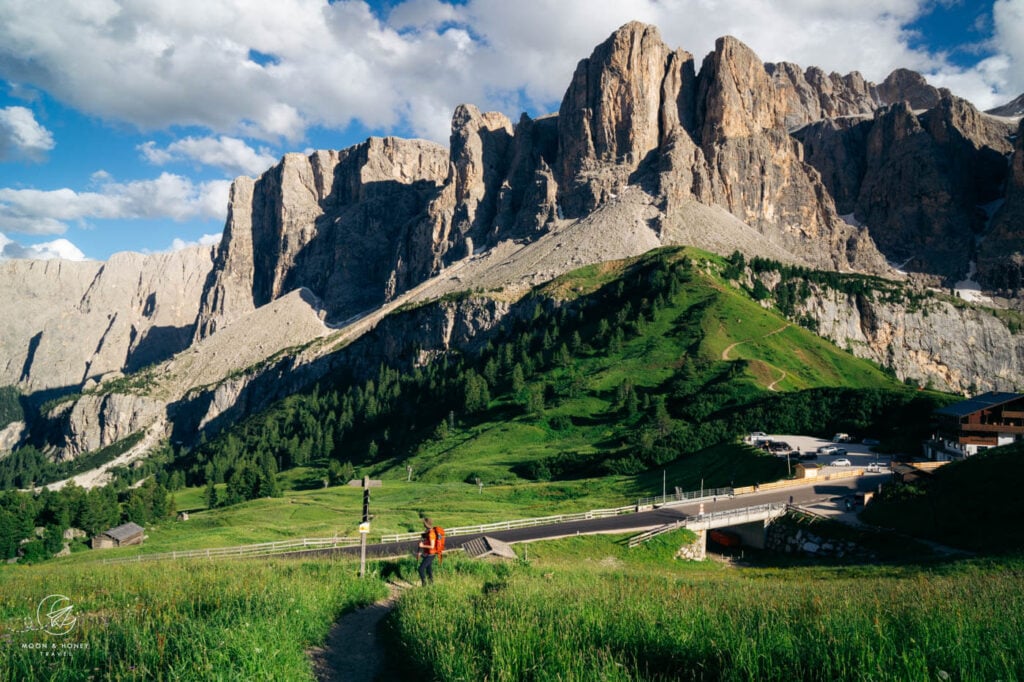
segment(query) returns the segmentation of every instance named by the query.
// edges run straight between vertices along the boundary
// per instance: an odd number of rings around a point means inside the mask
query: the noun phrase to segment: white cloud
[[[55,143],[51,132],[37,122],[31,110],[21,106],[10,106],[0,110],[0,162],[14,160],[22,160],[41,161],[47,152],[54,148]]]
[[[241,139],[222,135],[218,137],[188,137],[174,142],[163,149],[157,147],[155,142],[149,141],[137,147],[147,161],[156,165],[163,165],[174,161],[189,160],[218,168],[233,176],[244,175],[257,176],[276,163],[278,159],[266,148],[261,148],[258,152]]]
[[[236,0],[181,0],[175,3],[57,0],[45,2],[7,2],[0,10],[0,77],[37,87],[87,113],[149,129],[198,124],[218,134],[298,142],[310,125],[339,129],[357,119],[370,129],[390,130],[403,123],[419,135],[446,141],[451,112],[458,103],[469,102],[517,116],[521,108],[556,109],[577,62],[621,24],[633,19],[658,24],[668,45],[684,47],[701,60],[721,34],[736,35],[767,61],[790,61],[842,72],[857,70],[877,82],[898,66],[924,71],[939,84],[951,83],[982,106],[1011,98],[1024,89],[1024,0],[994,0],[992,60],[968,71],[953,67],[944,56],[909,47],[913,37],[905,27],[934,6],[935,0],[863,0],[841,3],[830,0],[518,0],[474,0],[454,5],[436,0],[408,0],[395,4],[382,20],[361,0],[274,0],[254,5]],[[178,152],[150,147],[157,158]]]
[[[219,244],[222,237],[222,232],[215,234],[204,234],[197,240],[192,241],[179,238],[174,238],[168,251],[176,251],[197,246],[210,246]]]
[[[29,245],[22,245],[8,238],[0,232],[0,259],[37,259],[42,260],[58,258],[77,261],[86,260],[84,253],[68,240],[61,238],[49,242],[45,242]]]
[[[180,221],[197,218],[210,218],[221,219],[225,218],[230,182],[221,180],[197,184],[179,175],[165,173],[154,179],[120,183],[109,180],[109,175],[100,176],[99,192],[77,192],[70,189],[45,190],[0,188],[0,231],[32,234],[60,234],[66,231],[69,221],[87,221],[91,219],[130,219],[169,218]]]

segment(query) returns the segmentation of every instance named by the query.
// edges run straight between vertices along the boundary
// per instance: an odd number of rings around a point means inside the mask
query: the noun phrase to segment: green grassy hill
[[[856,358],[759,304],[744,289],[722,277],[725,261],[693,250],[661,249],[635,259],[587,267],[544,285],[519,302],[479,352],[452,352],[423,368],[382,368],[371,381],[322,383],[311,393],[294,397],[226,432],[189,456],[189,482],[227,481],[243,460],[265,468],[349,463],[365,474],[404,479],[410,466],[419,480],[500,483],[638,473],[727,441],[747,429],[828,433],[834,430],[898,434],[907,410],[926,413],[941,397],[913,393],[872,364]],[[887,425],[879,423],[887,414],[901,418]]]
[[[989,553],[1016,550],[1024,547],[1024,511],[1015,484],[1024,479],[1024,442],[984,452],[958,462],[949,463],[934,471],[931,476],[910,484],[892,483],[865,509],[864,518],[869,522],[950,545]]]
[[[443,515],[449,527],[615,506],[660,493],[664,479],[670,489],[748,485],[785,477],[785,463],[738,444],[737,435],[750,430],[828,434],[838,431],[914,437],[906,425],[915,421],[927,428],[927,414],[943,397],[909,390],[867,362],[855,358],[753,301],[746,291],[721,276],[726,264],[715,256],[671,248],[636,259],[588,267],[555,280],[525,299],[478,354],[454,353],[427,367],[403,372],[383,367],[371,382],[326,382],[236,426],[187,455],[174,466],[187,472],[192,485],[175,493],[176,508],[200,512],[187,524],[163,523],[152,529],[147,547],[124,553],[233,545],[285,538],[351,535],[359,519],[360,492],[337,484],[365,474],[386,481],[374,494],[374,534],[416,530],[420,513]],[[272,494],[262,494],[256,470],[279,465]],[[252,500],[238,505],[241,473],[248,475]],[[208,480],[222,506],[206,512]]]

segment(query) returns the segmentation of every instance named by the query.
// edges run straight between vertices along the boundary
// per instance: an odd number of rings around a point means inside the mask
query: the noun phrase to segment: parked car
[[[831,462],[831,466],[842,466],[846,467],[851,466],[850,460],[846,458],[840,458]]]
[[[848,451],[844,448],[835,448],[832,453],[835,456],[842,457],[848,454]]]
[[[849,434],[841,432],[837,433],[833,436],[832,442],[837,443],[844,442],[848,442],[851,440]]]
[[[818,448],[817,453],[821,455],[828,455],[836,453],[840,448],[834,445],[826,445]]]
[[[769,450],[774,453],[785,453],[790,451],[794,449],[787,443],[785,442],[776,441],[772,441],[769,445]]]

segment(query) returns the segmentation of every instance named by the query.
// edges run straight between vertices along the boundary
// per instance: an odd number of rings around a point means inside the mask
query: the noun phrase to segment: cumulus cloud
[[[0,109],[0,161],[22,160],[41,161],[47,152],[56,146],[51,132],[37,122],[33,113],[30,109],[18,106],[11,106]]]
[[[219,244],[222,237],[222,232],[215,234],[204,234],[197,240],[187,240],[179,238],[174,238],[168,251],[178,251],[187,248],[198,246],[210,246]]]
[[[51,241],[28,245],[22,245],[8,238],[0,232],[0,259],[35,259],[42,260],[59,258],[67,260],[86,260],[85,254],[67,239],[61,238]]]
[[[275,0],[254,8],[229,0],[184,0],[174,3],[145,3],[116,0],[101,3],[55,0],[47,3],[8,3],[0,11],[0,77],[40,88],[90,114],[151,129],[197,124],[219,134],[298,142],[312,125],[341,129],[356,119],[369,129],[390,130],[405,126],[414,134],[437,140],[447,140],[450,114],[457,103],[470,102],[515,116],[523,108],[543,111],[556,108],[577,62],[622,23],[634,19],[659,25],[668,44],[688,49],[700,60],[719,35],[736,35],[767,61],[790,61],[842,72],[857,70],[876,82],[898,66],[923,71],[940,84],[951,83],[982,107],[1011,98],[1024,89],[1023,0],[995,0],[992,16],[991,58],[972,70],[957,69],[944,55],[924,51],[906,27],[935,6],[935,0],[863,0],[841,3],[830,0],[640,0],[476,0],[453,4],[436,0],[409,0],[390,4],[386,14],[376,13],[361,0]],[[186,154],[153,146],[153,154]]]
[[[198,218],[225,218],[230,181],[220,180],[196,184],[182,176],[164,173],[157,178],[120,183],[112,180],[105,174],[93,176],[101,182],[98,191],[80,192],[65,188],[54,190],[0,188],[0,231],[31,234],[63,234],[71,221],[83,222],[93,219],[128,219],[169,218],[180,221]]]
[[[257,151],[241,139],[222,135],[218,137],[189,137],[173,142],[165,148],[159,148],[153,140],[139,145],[138,149],[146,160],[156,165],[162,165],[175,161],[187,160],[218,168],[233,176],[242,175],[257,176],[277,162],[277,158],[265,147]]]

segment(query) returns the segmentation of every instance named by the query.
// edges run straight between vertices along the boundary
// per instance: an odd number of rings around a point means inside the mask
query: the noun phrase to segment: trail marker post
[[[360,562],[359,577],[361,578],[365,576],[366,556],[366,546],[367,536],[369,532],[369,522],[370,518],[369,507],[370,497],[369,478],[364,476],[363,483],[363,500],[362,521],[359,526],[360,542]]]

